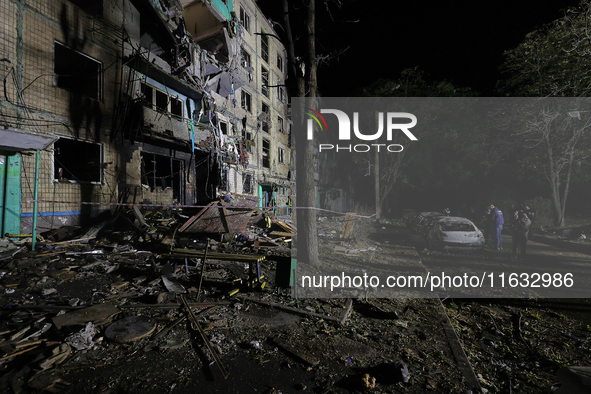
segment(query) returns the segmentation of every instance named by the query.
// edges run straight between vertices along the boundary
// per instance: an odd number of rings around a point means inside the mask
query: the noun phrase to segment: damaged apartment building
[[[270,23],[252,0],[0,0],[0,11],[4,20],[0,37],[0,69],[3,74],[3,88],[0,97],[0,223],[2,234],[30,233],[36,218],[38,229],[82,224],[96,214],[111,209],[118,203],[137,203],[167,205],[204,205],[223,194],[234,193],[258,198],[259,206],[286,205],[290,189],[290,159],[288,101],[285,85],[287,56]]]

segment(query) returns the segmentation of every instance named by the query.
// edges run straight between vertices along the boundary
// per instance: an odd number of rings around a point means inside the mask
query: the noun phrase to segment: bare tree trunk
[[[297,207],[301,208],[296,210],[296,217],[298,229],[297,242],[297,259],[313,266],[319,266],[316,211],[310,208],[316,207],[316,194],[314,176],[314,156],[313,141],[308,141],[303,133],[297,133],[295,137],[295,148],[301,152],[296,155],[296,195]],[[310,0],[306,24],[308,35],[308,52],[306,60],[306,76],[302,71],[295,57],[295,47],[289,21],[289,9],[287,0],[283,0],[284,17],[289,48],[288,53],[292,69],[297,79],[297,93],[299,97],[309,97],[306,107],[317,108],[317,63],[315,45],[315,0]]]
[[[547,177],[551,187],[551,198],[553,207],[554,215],[554,224],[561,227],[565,227],[563,204],[561,204],[560,187],[560,174],[559,169],[554,162],[554,158],[551,146],[549,142],[550,141],[546,141],[547,147],[547,153],[549,169],[549,173]]]

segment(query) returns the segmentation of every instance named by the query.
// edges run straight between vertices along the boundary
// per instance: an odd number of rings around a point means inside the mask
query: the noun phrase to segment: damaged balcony
[[[183,12],[188,32],[192,35],[193,39],[200,47],[214,56],[216,60],[222,63],[226,63],[230,61],[231,49],[231,38],[235,36],[233,16],[233,6],[231,0],[227,5],[223,2],[219,0],[208,1],[194,0],[182,0]]]
[[[140,55],[135,55],[135,57],[128,60],[128,64],[136,73],[128,84],[127,99],[121,106],[126,114],[123,129],[130,140],[145,141],[153,140],[160,145],[180,146],[182,150],[192,151],[191,141],[197,141],[209,137],[209,132],[191,126],[193,115],[199,113],[202,97],[202,93],[193,86],[150,63]]]
[[[141,16],[140,23],[140,37],[141,46],[160,57],[171,66],[171,73],[178,75],[187,67],[191,64],[191,58],[190,41],[186,34],[185,27],[185,23],[182,17],[182,6],[178,0],[161,0],[157,1],[145,0],[131,0],[132,4],[136,7]]]

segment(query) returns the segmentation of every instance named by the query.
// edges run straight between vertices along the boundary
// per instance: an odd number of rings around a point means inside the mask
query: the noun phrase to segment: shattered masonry
[[[271,26],[254,1],[184,0],[107,0],[88,2],[76,0],[17,0],[0,3],[6,26],[0,38],[0,68],[6,77],[0,100],[0,171],[7,182],[0,185],[2,234],[31,233],[35,176],[35,155],[30,152],[40,148],[39,197],[38,230],[83,224],[110,206],[75,204],[81,202],[204,205],[217,198],[217,193],[235,193],[258,198],[258,206],[285,205],[290,194],[289,165],[290,156],[288,102],[285,86],[286,52]]]

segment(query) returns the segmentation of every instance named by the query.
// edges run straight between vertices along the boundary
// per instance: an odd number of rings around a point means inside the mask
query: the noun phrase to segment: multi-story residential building
[[[38,186],[38,229],[81,223],[95,214],[113,207],[115,203],[202,204],[215,198],[219,191],[258,196],[263,206],[276,194],[276,204],[284,204],[288,193],[289,159],[287,100],[284,86],[285,52],[269,23],[252,0],[238,2],[215,0],[192,1],[162,0],[0,0],[0,11],[5,19],[0,36],[0,68],[4,75],[3,93],[0,97],[0,220],[2,234],[30,232],[34,214],[34,194]]]
[[[182,0],[187,29],[197,44],[213,55],[206,58],[205,67],[216,68],[222,72],[207,80],[206,94],[215,102],[217,115],[215,121],[225,140],[243,143],[248,158],[246,162],[236,163],[225,161],[222,170],[221,188],[228,191],[259,196],[261,207],[273,204],[286,206],[289,190],[289,157],[290,149],[288,99],[285,86],[287,53],[272,26],[253,0],[217,1]],[[205,25],[200,22],[206,15],[209,22]]]

